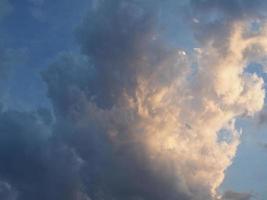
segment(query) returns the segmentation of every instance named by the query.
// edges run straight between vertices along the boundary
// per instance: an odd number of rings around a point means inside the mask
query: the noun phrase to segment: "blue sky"
[[[267,148],[265,98],[264,100],[266,75],[264,71],[264,62],[267,46],[264,42],[267,4],[259,0],[252,3],[250,1],[208,0],[177,1],[171,0],[164,2],[147,0],[143,1],[103,0],[0,0],[0,146],[0,166],[0,198],[6,200],[38,199],[43,200],[63,199],[76,200],[126,200],[232,200],[267,199]],[[248,24],[256,21],[262,23],[260,32],[234,40],[237,32]],[[212,143],[222,129],[230,132],[229,143]],[[254,39],[252,45],[246,43],[248,37]],[[29,165],[23,163],[21,167],[13,166],[28,160]],[[252,34],[245,29],[244,33]],[[239,58],[239,50],[243,57]],[[216,162],[219,166],[213,167]]]

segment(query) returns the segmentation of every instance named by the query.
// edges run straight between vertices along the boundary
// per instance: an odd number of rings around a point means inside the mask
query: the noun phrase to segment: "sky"
[[[265,98],[267,75],[267,3],[262,0],[80,0],[0,0],[0,200],[226,200],[267,200],[267,107]]]

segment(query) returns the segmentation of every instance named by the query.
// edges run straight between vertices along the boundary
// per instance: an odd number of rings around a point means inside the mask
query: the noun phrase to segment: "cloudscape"
[[[267,1],[260,0],[77,0],[0,0],[0,200],[256,200],[267,200],[267,113],[265,103],[265,92],[267,76]]]

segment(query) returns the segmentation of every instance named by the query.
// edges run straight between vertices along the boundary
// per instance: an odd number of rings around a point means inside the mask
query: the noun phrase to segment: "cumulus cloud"
[[[52,139],[50,129],[51,124],[47,122],[45,115],[40,113],[46,112],[43,109],[42,112],[30,112],[6,111],[0,113],[0,180],[0,197],[4,200],[29,200],[33,199],[48,200],[64,199],[69,200],[89,200],[83,191],[83,187],[80,183],[79,178],[80,177],[78,172],[81,165],[79,157],[74,151],[56,139]]]
[[[265,94],[263,79],[257,75],[246,72],[246,66],[251,62],[266,54],[265,22],[260,32],[254,33],[250,26],[258,9],[255,4],[251,13],[239,7],[250,6],[246,0],[240,4],[236,1],[230,3],[235,7],[227,6],[227,1],[210,5],[204,1],[192,1],[190,9],[199,11],[198,19],[203,15],[197,24],[192,27],[199,45],[195,50],[190,52],[168,47],[157,35],[157,13],[161,3],[157,2],[151,7],[150,1],[119,1],[111,2],[105,1],[89,14],[80,30],[78,35],[85,61],[85,67],[72,54],[67,61],[64,57],[55,62],[64,64],[54,64],[44,74],[44,78],[48,84],[48,92],[53,103],[58,121],[57,132],[64,130],[64,134],[58,133],[75,149],[85,162],[90,163],[86,168],[88,190],[92,199],[194,199],[198,200],[220,198],[217,190],[224,178],[224,172],[231,163],[237,149],[241,132],[235,128],[235,118],[243,116],[252,116],[263,108]],[[221,27],[222,33],[217,34],[214,21],[208,21],[214,13],[219,15],[215,20]],[[260,54],[254,54],[255,48],[260,50]],[[68,124],[68,130],[64,128]]]
[[[246,71],[246,66],[252,61],[258,60],[265,55],[267,50],[266,27],[265,22],[261,15],[256,19],[262,22],[260,30],[256,32],[250,28],[251,23],[258,14],[262,7],[247,1],[231,1],[232,7],[228,5],[230,1],[192,1],[184,5],[185,10],[184,14],[179,13],[178,17],[192,17],[196,23],[189,24],[189,31],[193,32],[197,43],[191,50],[170,47],[164,38],[160,37],[159,14],[162,10],[160,1],[116,0],[112,1],[98,1],[85,19],[77,33],[78,41],[81,47],[81,53],[61,53],[42,75],[47,85],[48,95],[52,102],[54,119],[47,110],[40,109],[36,112],[1,111],[0,116],[0,185],[8,199],[29,200],[33,199],[46,200],[103,200],[239,200],[250,199],[250,195],[229,191],[222,195],[217,191],[224,178],[225,170],[230,166],[240,142],[241,130],[235,129],[235,119],[244,116],[252,116],[263,108],[265,94],[263,79],[257,75]],[[215,29],[220,26],[221,32]]]

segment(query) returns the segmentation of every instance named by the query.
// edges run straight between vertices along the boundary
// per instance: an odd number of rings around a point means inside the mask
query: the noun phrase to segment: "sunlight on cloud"
[[[115,105],[110,110],[102,109],[92,102],[86,102],[87,112],[82,121],[87,124],[101,124],[102,133],[107,135],[113,148],[115,157],[122,152],[138,163],[145,162],[146,167],[155,174],[165,173],[169,176],[173,176],[175,184],[186,194],[193,199],[200,199],[219,198],[217,190],[224,178],[224,173],[231,163],[237,149],[241,132],[235,128],[235,118],[246,115],[251,116],[262,109],[264,102],[265,92],[263,88],[263,79],[254,74],[245,73],[245,67],[252,57],[243,53],[253,45],[261,46],[266,54],[266,41],[261,34],[247,38],[242,37],[246,29],[246,23],[237,22],[232,25],[227,48],[223,53],[209,43],[197,49],[198,62],[197,71],[193,76],[190,61],[194,55],[187,54],[183,51],[179,51],[171,56],[167,56],[162,62],[154,66],[151,74],[146,70],[137,74],[137,84],[133,95],[127,91],[120,94]],[[222,129],[228,133],[227,141],[217,139]],[[127,149],[132,149],[129,153]]]
[[[55,113],[58,118],[72,127],[75,137],[83,139],[72,145],[85,161],[89,159],[83,145],[90,146],[109,167],[101,166],[101,178],[97,177],[91,192],[92,199],[163,199],[174,200],[179,198],[194,200],[224,199],[226,195],[219,194],[218,189],[224,179],[226,169],[230,166],[238,148],[242,131],[235,128],[235,120],[240,117],[252,116],[263,108],[265,95],[263,79],[256,74],[247,72],[246,67],[252,62],[263,59],[267,52],[266,26],[264,21],[256,32],[251,32],[251,18],[238,18],[225,7],[213,19],[205,20],[203,16],[193,18],[192,30],[199,45],[190,51],[166,47],[164,42],[154,36],[158,34],[154,22],[154,11],[144,3],[116,1],[118,3],[98,5],[93,14],[86,19],[79,33],[82,52],[90,58],[86,61],[93,63],[95,77],[84,77],[89,67],[80,65],[74,55],[69,55],[75,62],[53,65],[44,74],[44,78],[48,84],[49,94],[55,108]],[[216,20],[223,30],[220,34],[214,24]],[[103,142],[101,147],[95,147],[95,140]],[[230,21],[224,18],[225,13],[230,16]],[[116,11],[110,13],[110,7]],[[211,5],[212,16],[214,11]],[[63,83],[71,83],[67,86]]]

